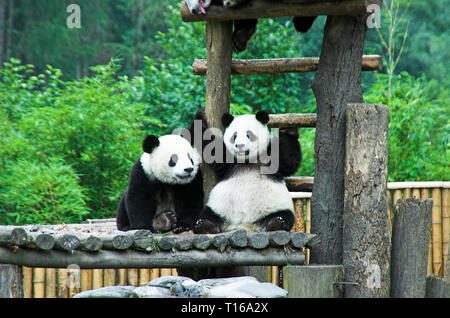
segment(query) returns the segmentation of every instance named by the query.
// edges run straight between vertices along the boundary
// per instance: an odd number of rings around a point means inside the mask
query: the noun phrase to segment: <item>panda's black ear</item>
[[[269,114],[265,111],[260,111],[256,113],[256,119],[260,122],[265,125],[269,122]]]
[[[226,128],[230,125],[234,118],[234,116],[229,113],[224,113],[221,119],[222,125],[223,125],[225,129]]]
[[[157,136],[153,135],[148,135],[145,139],[143,143],[143,151],[147,153],[151,153],[158,145],[159,147],[159,140]]]

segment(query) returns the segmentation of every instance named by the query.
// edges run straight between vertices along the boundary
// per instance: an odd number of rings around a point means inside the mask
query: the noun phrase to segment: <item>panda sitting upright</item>
[[[200,156],[187,140],[177,135],[167,135],[159,137],[148,135],[143,142],[143,153],[140,158],[132,167],[128,186],[119,203],[116,216],[117,228],[123,231],[138,229],[147,229],[153,232],[166,232],[172,230],[176,233],[188,230],[192,227],[203,207],[203,197],[202,176],[199,170]]]
[[[194,233],[217,233],[242,227],[254,231],[269,231],[284,230],[289,231],[293,226],[295,219],[292,200],[284,181],[284,177],[294,174],[300,165],[301,159],[301,152],[297,130],[281,130],[278,137],[270,136],[267,125],[269,118],[268,112],[261,111],[254,115],[243,115],[235,117],[227,113],[222,116],[222,123],[225,128],[223,136],[223,142],[225,146],[224,157],[231,156],[238,162],[227,163],[226,157],[220,164],[216,162],[211,165],[220,180],[210,192],[206,205],[194,227]],[[263,161],[265,154],[269,155],[272,161],[278,157],[279,163],[277,171],[271,174],[263,174],[261,168],[269,164]],[[274,142],[278,142],[279,148],[275,147]],[[279,152],[277,157],[273,155],[275,151]]]

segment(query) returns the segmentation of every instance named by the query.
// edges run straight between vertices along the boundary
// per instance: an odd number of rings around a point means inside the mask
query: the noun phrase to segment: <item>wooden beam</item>
[[[101,250],[97,253],[93,253],[76,250],[70,253],[56,250],[46,251],[45,253],[30,249],[20,249],[14,252],[8,248],[0,247],[0,263],[8,262],[9,264],[22,265],[31,267],[64,268],[71,264],[78,264],[82,269],[105,268],[146,268],[153,267],[157,268],[190,267],[229,266],[241,266],[266,265],[283,266],[288,264],[299,265],[304,263],[305,257],[303,253],[298,250],[292,251],[282,248],[275,248],[269,247],[264,249],[264,252],[250,248],[242,248],[221,252],[214,249],[210,249],[203,251],[194,250],[171,252],[158,252],[148,253],[132,250],[123,251],[111,250]]]
[[[287,58],[265,59],[233,59],[231,66],[231,75],[261,75],[268,74],[291,73],[296,73],[313,72],[317,71],[319,63],[319,57],[304,57],[300,58]],[[362,71],[380,71],[382,67],[382,57],[379,55],[364,55],[362,61]],[[207,69],[207,59],[196,59],[193,63],[192,67],[194,75],[206,75]]]
[[[268,128],[290,128],[311,127],[315,127],[317,120],[317,115],[314,113],[299,114],[293,113],[287,113],[283,114],[270,114],[269,117]]]
[[[372,3],[378,3],[382,2],[378,0],[352,0],[300,3],[284,3],[281,1],[260,0],[256,1],[252,1],[245,5],[243,5],[238,8],[226,8],[220,5],[212,5],[206,9],[206,14],[200,14],[192,15],[184,1],[180,9],[183,22],[211,21],[220,21],[244,19],[274,18],[279,17],[306,16],[333,15],[333,16],[366,14],[368,5]]]

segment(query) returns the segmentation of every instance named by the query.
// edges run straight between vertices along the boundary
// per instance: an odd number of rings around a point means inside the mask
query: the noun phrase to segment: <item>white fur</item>
[[[266,125],[263,124],[256,119],[255,115],[241,115],[239,116],[235,116],[232,122],[226,129],[224,135],[224,143],[227,148],[235,157],[240,162],[246,158],[245,154],[241,154],[236,147],[237,144],[243,144],[244,146],[243,151],[249,151],[248,158],[250,162],[256,163],[257,158],[266,153],[270,139],[269,131]],[[247,136],[247,131],[249,130],[258,137],[253,143]],[[231,138],[236,131],[238,133],[234,143],[231,142]]]
[[[180,136],[176,135],[167,135],[159,137],[160,145],[154,149],[151,153],[143,153],[140,159],[141,164],[144,171],[151,180],[157,179],[163,183],[172,184],[186,184],[191,182],[195,177],[198,171],[201,159],[198,153],[190,144],[187,140]],[[179,158],[174,167],[170,167],[168,164],[172,155],[176,154]],[[189,177],[182,178],[187,175],[185,168],[192,168],[194,169]],[[188,153],[192,159],[194,163],[193,165],[189,158]]]
[[[207,204],[213,211],[222,217],[230,224],[251,224],[260,219],[280,210],[289,210],[293,211],[293,202],[286,186],[284,182],[277,182],[267,176],[260,173],[260,168],[256,165],[241,167],[228,179],[218,183],[210,192]]]
[[[200,13],[200,1],[202,1],[202,4],[205,10],[207,8],[210,6],[212,0],[185,0],[186,6],[187,4],[189,11],[190,9],[191,14],[196,13]]]

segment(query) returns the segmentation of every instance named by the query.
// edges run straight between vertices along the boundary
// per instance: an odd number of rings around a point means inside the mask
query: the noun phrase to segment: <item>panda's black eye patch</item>
[[[248,130],[247,133],[247,138],[251,141],[253,142],[254,141],[258,138],[257,137],[252,131]]]
[[[178,156],[175,154],[173,154],[170,158],[169,163],[168,163],[170,167],[174,167],[176,164],[178,160]]]
[[[237,132],[236,132],[231,136],[230,141],[232,143],[234,143],[237,137]]]

